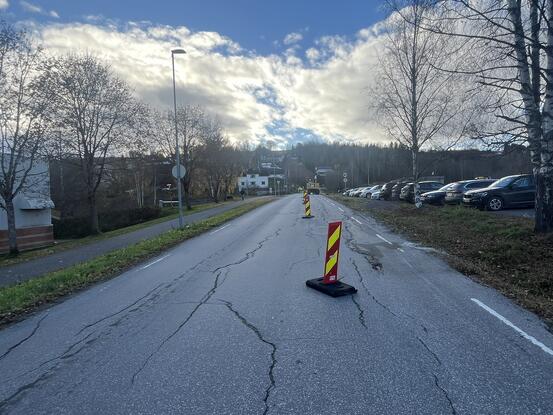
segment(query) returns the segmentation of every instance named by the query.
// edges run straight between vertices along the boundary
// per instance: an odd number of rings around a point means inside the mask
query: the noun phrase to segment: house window
[[[242,180],[241,185],[244,186],[245,184],[244,180],[243,182]]]
[[[262,181],[261,184],[264,185],[265,185],[265,181]]]
[[[255,186],[255,181],[251,181],[250,184],[253,186]]]

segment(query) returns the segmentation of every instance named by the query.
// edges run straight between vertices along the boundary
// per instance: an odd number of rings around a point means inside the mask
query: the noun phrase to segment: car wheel
[[[498,211],[502,209],[503,207],[503,200],[499,197],[492,196],[488,201],[487,204],[487,208],[492,211]]]

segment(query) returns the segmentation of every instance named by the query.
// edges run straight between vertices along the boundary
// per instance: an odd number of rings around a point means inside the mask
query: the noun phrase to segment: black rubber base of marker
[[[328,295],[332,297],[337,297],[354,294],[358,291],[356,288],[352,286],[339,281],[335,283],[331,284],[323,284],[323,278],[317,278],[315,279],[307,280],[306,283],[307,286]]]

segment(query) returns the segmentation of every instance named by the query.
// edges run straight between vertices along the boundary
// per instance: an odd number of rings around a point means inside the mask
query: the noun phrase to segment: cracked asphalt
[[[545,414],[553,412],[553,393],[553,337],[536,316],[523,310],[490,288],[484,287],[454,271],[434,253],[393,234],[374,221],[333,202],[323,196],[312,196],[313,219],[304,220],[300,195],[290,195],[253,211],[221,228],[188,241],[113,279],[88,289],[0,331],[0,413],[29,414],[157,414],[161,413],[204,414]],[[327,222],[344,220],[338,276],[358,289],[358,294],[335,299],[305,287],[305,280],[322,275]],[[512,327],[479,305],[475,299],[511,323]]]

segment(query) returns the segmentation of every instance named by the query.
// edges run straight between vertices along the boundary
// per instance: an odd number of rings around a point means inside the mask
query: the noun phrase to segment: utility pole
[[[171,51],[172,63],[173,81],[174,103],[175,129],[176,153],[176,165],[178,197],[179,224],[179,228],[183,228],[184,222],[183,218],[182,205],[182,199],[181,180],[182,182],[181,172],[180,153],[178,135],[177,110],[176,99],[176,88],[175,73],[174,54],[185,54],[184,49],[175,49]]]

